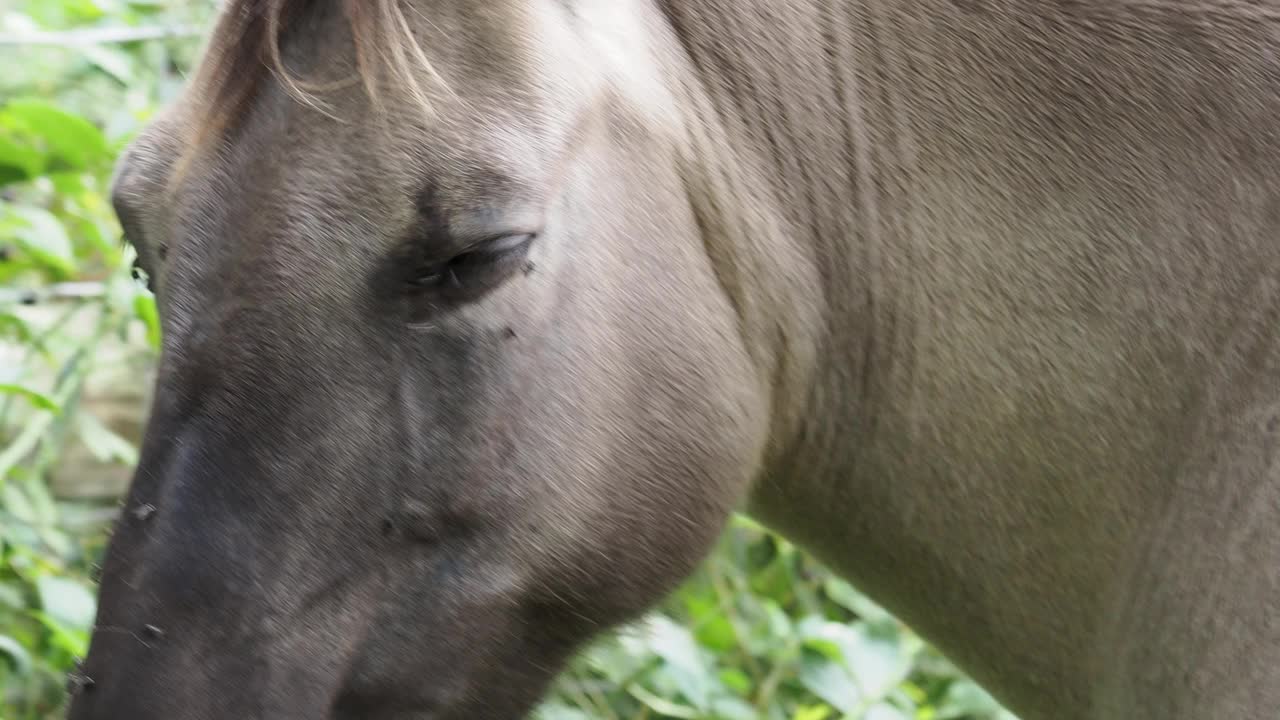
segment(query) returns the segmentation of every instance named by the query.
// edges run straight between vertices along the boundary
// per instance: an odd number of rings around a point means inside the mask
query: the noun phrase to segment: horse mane
[[[400,0],[229,0],[217,21],[189,90],[190,112],[186,122],[187,148],[174,175],[179,176],[189,160],[208,146],[234,131],[245,115],[264,81],[273,74],[297,100],[319,109],[314,92],[362,83],[375,106],[380,106],[379,78],[388,75],[396,87],[405,90],[425,110],[430,108],[419,77],[423,73],[443,83],[421,49],[404,14]],[[290,75],[281,57],[281,41],[290,24],[303,11],[320,3],[339,4],[354,39],[358,78],[322,85],[309,85]]]

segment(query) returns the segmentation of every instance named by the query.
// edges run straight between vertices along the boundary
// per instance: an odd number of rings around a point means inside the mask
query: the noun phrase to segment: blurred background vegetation
[[[114,159],[123,146],[182,85],[216,6],[215,0],[0,0],[0,344],[0,720],[39,720],[60,717],[65,675],[85,652],[94,612],[94,574],[137,453],[159,332],[153,298],[131,275],[132,260],[106,196]],[[646,619],[595,644],[578,658],[540,711],[543,720],[674,718],[802,720],[1014,720],[905,626],[792,546],[744,519],[737,517],[702,570]]]

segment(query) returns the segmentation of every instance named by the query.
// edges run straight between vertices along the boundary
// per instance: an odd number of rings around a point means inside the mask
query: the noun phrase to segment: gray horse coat
[[[76,719],[521,718],[582,641],[648,608],[697,564],[737,504],[808,548],[921,631],[1026,720],[1256,720],[1280,717],[1280,5],[1259,0],[487,0],[249,1],[231,3],[191,91],[141,136],[121,162],[115,204],[158,294],[166,333],[156,404],[137,476],[105,565],[99,622],[70,716]]]

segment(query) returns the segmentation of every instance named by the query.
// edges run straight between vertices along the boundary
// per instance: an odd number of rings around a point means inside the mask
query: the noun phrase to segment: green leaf
[[[162,338],[161,325],[156,304],[155,297],[149,293],[138,293],[134,299],[134,311],[137,317],[141,319],[145,326],[147,342],[152,349],[159,349]]]
[[[721,697],[713,700],[711,706],[712,715],[718,720],[758,720],[759,715],[753,706],[738,698],[732,697]]]
[[[10,102],[4,109],[6,115],[20,123],[24,129],[36,135],[44,141],[48,155],[59,162],[67,169],[81,170],[108,159],[108,145],[102,132],[87,120],[46,101],[37,99],[24,99]]]
[[[49,173],[47,177],[57,195],[60,202],[69,214],[73,214],[77,208],[78,197],[85,193],[87,174],[81,172],[57,171]]]
[[[9,336],[21,343],[26,344],[31,343],[35,337],[30,327],[24,319],[17,315],[11,312],[0,312],[0,336]]]
[[[732,516],[730,521],[731,527],[739,528],[762,534],[769,534],[769,530],[750,517],[744,514],[735,512]]]
[[[878,701],[886,697],[911,672],[913,652],[901,642],[899,635],[875,633],[866,623],[859,623],[851,626],[838,623],[807,620],[801,624],[801,632],[807,643],[818,642],[827,647],[833,644],[838,648],[844,664],[850,671],[862,694],[868,702]]]
[[[620,683],[637,673],[647,664],[648,660],[643,648],[637,645],[627,646],[635,640],[621,633],[617,638],[607,638],[597,643],[587,650],[583,659],[587,667],[614,683]]]
[[[772,636],[776,638],[789,640],[794,634],[793,623],[785,611],[775,602],[767,599],[762,605],[767,617],[769,630]]]
[[[698,708],[707,708],[714,679],[706,662],[692,635],[688,629],[661,615],[654,614],[648,621],[650,650],[664,661],[672,672],[672,678],[683,696]]]
[[[880,606],[855,589],[851,584],[835,576],[828,576],[824,582],[823,589],[829,598],[854,613],[861,619],[874,624],[896,623],[893,617]]]
[[[78,435],[97,460],[104,462],[118,461],[126,465],[135,465],[138,460],[138,451],[132,444],[108,428],[89,412],[80,412],[75,417]]]
[[[691,616],[697,642],[702,646],[714,651],[726,652],[737,646],[737,636],[732,623],[721,608],[715,596],[703,597],[687,593],[684,597],[684,604]]]
[[[847,669],[838,663],[816,655],[807,655],[802,661],[799,677],[802,684],[815,695],[845,714],[852,713],[859,708],[862,698],[862,693]]]
[[[0,635],[0,655],[8,657],[12,661],[17,675],[24,676],[30,673],[33,665],[31,656],[21,643],[9,635]]]
[[[44,528],[53,526],[57,521],[57,511],[56,504],[49,486],[37,477],[30,477],[23,483],[26,490],[26,496],[30,501],[34,514],[34,523],[37,527]]]
[[[135,299],[139,291],[139,286],[132,278],[122,273],[117,273],[108,280],[105,289],[105,296],[111,308],[116,311],[122,313],[133,312]]]
[[[47,616],[68,629],[86,631],[92,626],[96,610],[96,602],[94,596],[84,584],[69,578],[46,575],[37,579],[36,586],[41,608]]]
[[[551,701],[542,705],[534,714],[534,720],[593,720],[592,716],[580,710],[558,702]]]
[[[911,716],[902,710],[894,706],[887,703],[878,703],[867,709],[863,716],[863,720],[912,720]]]
[[[14,610],[20,610],[25,609],[26,603],[23,592],[17,584],[6,582],[0,582],[0,606],[4,606]]]
[[[749,693],[752,686],[752,681],[749,675],[737,668],[725,668],[719,671],[718,676],[720,681],[723,686],[731,690],[740,694],[745,695]]]
[[[82,52],[90,62],[125,86],[130,86],[136,79],[133,70],[133,63],[127,54],[115,48],[97,45],[89,45],[82,48]]]
[[[695,719],[703,717],[697,709],[668,700],[652,693],[637,685],[632,685],[627,689],[630,694],[645,705],[659,714],[675,718]]]
[[[824,705],[811,706],[798,708],[793,716],[792,720],[825,720],[830,717],[832,710],[830,706]]]
[[[0,240],[10,234],[19,247],[36,260],[64,276],[72,275],[75,265],[72,243],[62,223],[50,212],[42,208],[18,205],[0,206]]]
[[[59,405],[51,398],[37,391],[12,383],[8,383],[0,382],[0,394],[7,394],[19,396],[29,401],[35,407],[53,412],[59,412]]]
[[[4,509],[20,521],[29,525],[37,525],[39,521],[37,512],[26,495],[16,483],[5,483],[0,489],[0,498],[3,502]]]
[[[59,648],[65,653],[74,657],[83,657],[87,651],[89,633],[87,629],[82,630],[68,627],[46,612],[36,610],[30,612],[51,634],[54,645]]]
[[[44,167],[43,156],[39,150],[19,141],[6,133],[0,133],[0,186],[31,179],[40,175]]]
[[[82,219],[77,225],[78,232],[90,241],[102,254],[104,259],[110,266],[121,267],[124,263],[125,246],[121,242],[122,231],[108,200],[102,194],[106,190],[95,187],[85,190],[82,196]]]
[[[120,16],[123,12],[125,3],[123,3],[118,0],[92,0],[92,5],[99,14],[104,16],[109,15]]]
[[[948,686],[946,693],[938,706],[935,717],[939,720],[956,720],[972,717],[995,717],[1002,709],[1000,704],[987,692],[973,681],[965,679],[957,679]]]
[[[37,534],[51,552],[60,558],[70,558],[74,551],[74,546],[70,537],[67,533],[52,525],[44,525],[38,529]]]

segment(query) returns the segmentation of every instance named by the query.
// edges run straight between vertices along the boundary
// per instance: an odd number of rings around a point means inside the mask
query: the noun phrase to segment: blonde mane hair
[[[265,79],[272,75],[298,100],[328,114],[317,100],[316,93],[362,83],[371,100],[378,108],[387,79],[396,90],[405,92],[425,111],[430,107],[422,81],[424,75],[443,88],[444,82],[422,51],[402,8],[402,0],[229,0],[211,35],[206,49],[188,90],[189,113],[186,125],[186,146],[173,175],[180,178],[193,159],[234,131],[247,112]],[[281,57],[281,38],[297,15],[318,3],[339,3],[354,40],[358,77],[322,85],[308,84],[290,75]]]

